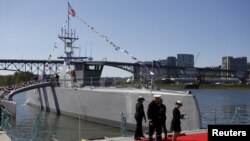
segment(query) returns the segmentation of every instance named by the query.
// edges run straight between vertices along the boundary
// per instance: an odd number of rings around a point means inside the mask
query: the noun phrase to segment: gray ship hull
[[[199,109],[197,102],[195,97],[187,92],[169,91],[152,91],[144,89],[124,88],[106,88],[94,87],[72,88],[55,87],[55,94],[53,97],[53,92],[50,86],[45,88],[40,88],[43,90],[38,90],[38,89],[27,91],[27,103],[32,106],[40,108],[42,107],[48,111],[60,111],[61,114],[73,117],[79,118],[98,123],[103,124],[119,127],[121,126],[121,115],[126,116],[127,128],[131,130],[134,130],[136,122],[134,118],[135,108],[137,101],[138,96],[141,95],[145,98],[144,107],[146,113],[148,105],[153,98],[153,94],[158,94],[162,95],[163,101],[167,108],[167,128],[169,129],[171,121],[172,115],[172,109],[174,108],[176,100],[182,100],[184,106],[180,109],[182,113],[187,113],[186,119],[182,120],[182,130],[194,130],[201,129],[201,121]],[[144,123],[144,126],[147,127],[147,123]],[[58,100],[58,106],[57,106],[56,102]]]

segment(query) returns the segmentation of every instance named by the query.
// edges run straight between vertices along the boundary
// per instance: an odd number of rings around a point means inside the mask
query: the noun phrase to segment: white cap
[[[157,94],[153,96],[156,98],[160,98],[162,96],[158,94]]]
[[[176,104],[183,106],[181,105],[183,105],[182,101],[178,100],[177,99]]]
[[[143,96],[139,96],[137,100],[139,101],[140,100],[145,100]]]

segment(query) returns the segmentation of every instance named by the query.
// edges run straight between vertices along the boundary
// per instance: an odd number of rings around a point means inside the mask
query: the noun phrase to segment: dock
[[[194,131],[190,132],[189,131],[181,133],[177,138],[177,141],[208,141],[208,137],[207,130],[202,130],[198,131]],[[146,138],[141,138],[141,140],[134,140],[134,137],[132,136],[125,137],[125,136],[123,137],[104,137],[104,139],[97,139],[92,141],[148,141],[148,136],[144,137]],[[172,141],[172,133],[169,133],[166,139],[164,136],[163,134],[162,136],[162,141]],[[81,140],[84,141],[89,141],[87,140]]]
[[[0,141],[11,141],[10,137],[7,135],[5,131],[0,131]]]

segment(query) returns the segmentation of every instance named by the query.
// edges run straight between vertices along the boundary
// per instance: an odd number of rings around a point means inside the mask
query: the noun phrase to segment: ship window
[[[100,65],[86,65],[86,70],[93,71],[100,71],[102,68],[102,66]]]
[[[93,65],[89,66],[90,71],[91,70],[94,70],[95,68],[95,66],[91,66]]]
[[[80,64],[76,64],[75,67],[76,70],[82,70],[83,68],[84,67]]]
[[[72,43],[70,42],[65,43],[67,44],[67,47],[71,47],[72,45]]]
[[[93,65],[86,65],[86,70],[95,70],[95,66]]]
[[[101,70],[101,65],[97,65],[96,68],[96,70]]]

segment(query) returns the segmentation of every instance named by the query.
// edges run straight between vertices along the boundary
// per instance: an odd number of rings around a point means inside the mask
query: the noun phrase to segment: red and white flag
[[[73,18],[76,14],[75,10],[73,9],[69,3],[68,4],[68,11],[69,15],[73,16]]]

